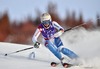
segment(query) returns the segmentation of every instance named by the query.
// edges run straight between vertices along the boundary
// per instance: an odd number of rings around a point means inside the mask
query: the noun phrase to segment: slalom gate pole
[[[5,56],[16,53],[27,50],[34,48],[35,47],[31,47],[23,49],[13,52],[4,54],[6,55]]]
[[[64,30],[64,32],[77,28],[82,26],[86,24],[84,23],[79,25],[78,25],[74,27]]]

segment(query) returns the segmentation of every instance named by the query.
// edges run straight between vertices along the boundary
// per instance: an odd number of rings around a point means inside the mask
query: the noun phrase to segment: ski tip
[[[6,57],[8,54],[5,54]]]
[[[57,63],[55,62],[51,62],[51,66],[54,67],[58,66],[57,65]]]
[[[62,64],[64,68],[68,68],[74,65],[66,63],[65,63]]]

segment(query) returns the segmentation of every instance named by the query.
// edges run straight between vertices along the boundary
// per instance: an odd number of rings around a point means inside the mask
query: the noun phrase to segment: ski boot
[[[62,58],[61,61],[62,66],[65,68],[71,67],[73,65],[68,63],[68,62],[69,61],[64,58]]]

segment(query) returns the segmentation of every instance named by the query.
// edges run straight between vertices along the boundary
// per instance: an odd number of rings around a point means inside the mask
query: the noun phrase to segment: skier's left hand
[[[61,29],[61,30],[54,34],[54,37],[58,37],[62,35],[64,31],[64,30]]]

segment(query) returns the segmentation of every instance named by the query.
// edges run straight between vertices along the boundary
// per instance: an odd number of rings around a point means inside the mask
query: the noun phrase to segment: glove
[[[63,33],[63,31],[61,30],[53,35],[55,36],[53,37],[58,37],[62,35]]]
[[[34,46],[35,48],[39,48],[40,44],[39,42],[35,42]]]

